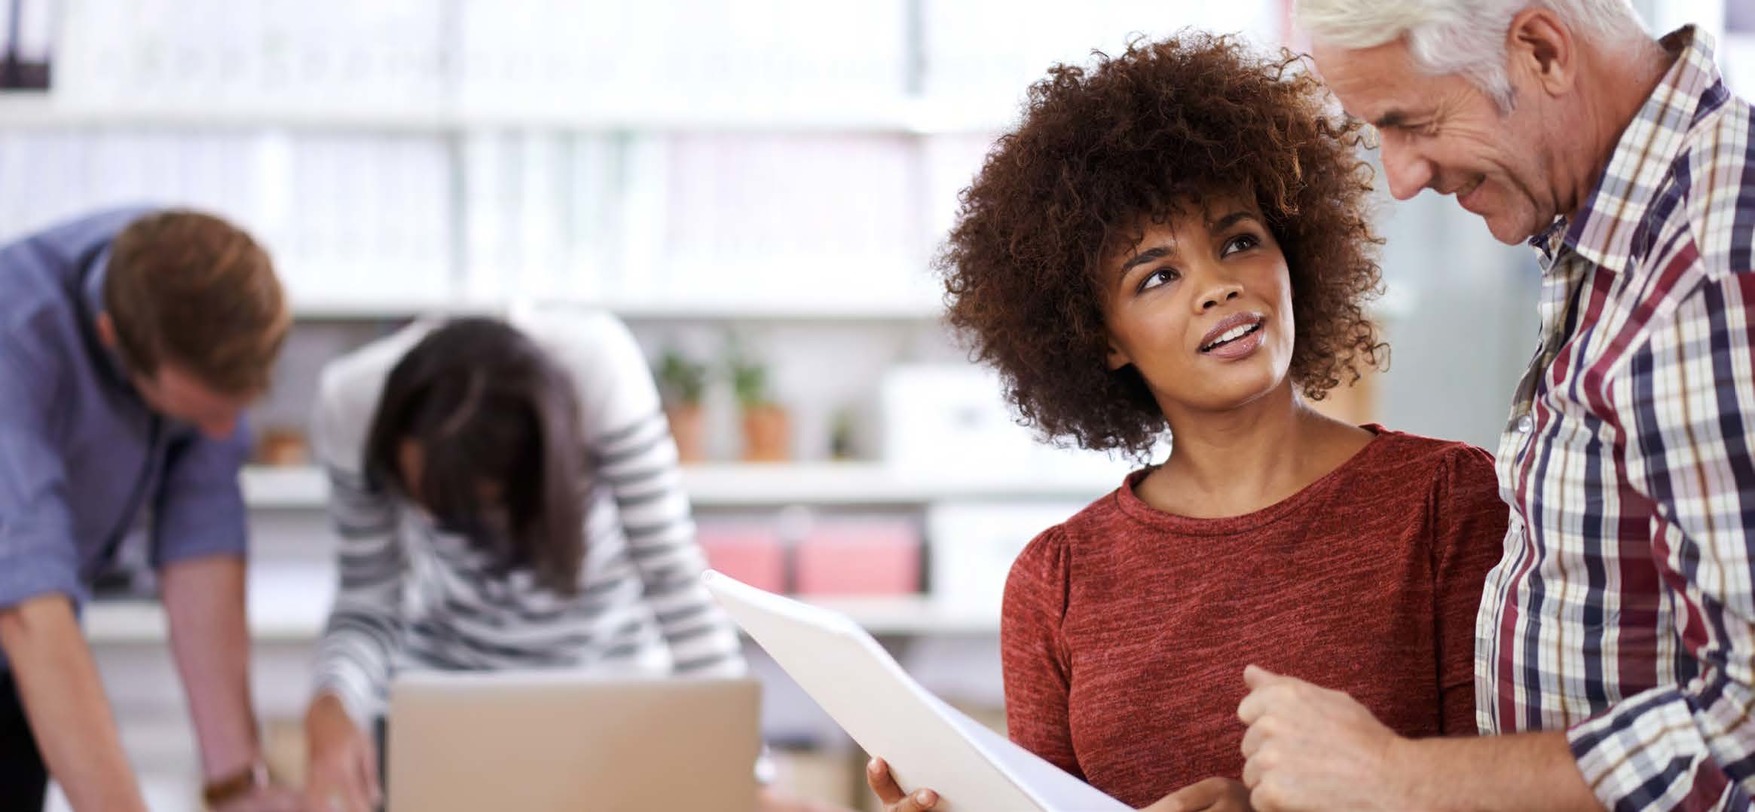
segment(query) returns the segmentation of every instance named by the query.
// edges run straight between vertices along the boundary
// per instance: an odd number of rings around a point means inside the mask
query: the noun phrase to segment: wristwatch
[[[216,808],[248,795],[255,790],[269,785],[270,780],[266,764],[259,760],[233,774],[205,783],[203,790],[203,799],[208,808]]]

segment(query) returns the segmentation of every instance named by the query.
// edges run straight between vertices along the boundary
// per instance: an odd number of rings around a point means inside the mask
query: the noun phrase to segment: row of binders
[[[0,129],[0,239],[11,238],[93,209],[134,204],[186,205],[218,212],[246,226],[271,249],[297,301],[323,304],[567,299],[592,301],[753,304],[815,301],[848,304],[931,300],[928,253],[954,212],[956,194],[978,167],[988,139],[946,136],[695,134],[637,137],[510,132],[469,135],[460,142],[444,136],[118,130],[77,131]]]
[[[883,103],[907,97],[1011,102],[1054,61],[1082,61],[1094,49],[1114,51],[1134,35],[1158,36],[1186,26],[1245,33],[1267,44],[1280,41],[1288,0],[1240,0],[1228,3],[1167,3],[1139,0],[857,0],[651,0],[635,3],[586,0],[27,0],[61,7],[57,91],[75,103],[183,103],[417,109],[452,103],[472,111],[504,113],[644,109],[653,107],[730,106],[730,99],[809,104]]]

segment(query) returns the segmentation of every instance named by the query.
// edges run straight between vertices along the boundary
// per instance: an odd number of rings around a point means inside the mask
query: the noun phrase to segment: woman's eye
[[[1142,281],[1139,288],[1141,292],[1151,289],[1160,285],[1167,284],[1179,278],[1179,273],[1171,268],[1162,268],[1154,271]]]
[[[1222,255],[1228,255],[1236,252],[1250,249],[1259,246],[1261,241],[1254,235],[1247,234],[1240,235],[1227,242]]]

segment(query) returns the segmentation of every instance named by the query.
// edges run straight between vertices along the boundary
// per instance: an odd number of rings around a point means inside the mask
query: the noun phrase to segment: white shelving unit
[[[711,464],[683,466],[683,484],[695,506],[708,508],[773,507],[800,504],[845,505],[912,505],[951,500],[1091,500],[1120,485],[1119,478],[1086,475],[1057,477],[956,474],[910,475],[876,463],[802,463],[798,464]],[[329,489],[322,471],[314,467],[279,468],[258,466],[245,469],[242,480],[247,505],[258,510],[316,510],[324,507]]]
[[[927,596],[915,596],[806,599],[812,604],[844,613],[873,635],[892,636],[923,635],[976,635],[997,633],[999,627],[998,606],[990,614],[959,610],[941,605]],[[162,605],[151,600],[97,601],[86,606],[83,621],[89,641],[95,645],[161,645],[167,640],[167,621]],[[301,644],[314,642],[321,633],[329,607],[328,600],[276,603],[274,612],[253,611],[249,622],[251,639],[258,644]]]
[[[882,101],[821,100],[813,103],[764,103],[760,100],[739,100],[742,104],[665,104],[656,101],[635,106],[583,108],[561,106],[513,110],[474,110],[446,104],[401,107],[293,104],[196,106],[179,104],[97,105],[65,102],[40,93],[0,92],[0,129],[116,128],[175,129],[280,129],[323,132],[432,133],[462,134],[520,129],[540,129],[590,133],[641,131],[702,132],[873,133],[920,135],[978,134],[999,131],[1014,122],[1017,112],[1009,105],[909,98]]]
[[[564,296],[525,300],[470,298],[431,298],[375,299],[293,298],[291,306],[298,319],[311,321],[397,320],[429,315],[455,316],[502,315],[521,306],[598,308],[612,312],[625,319],[656,320],[874,321],[926,322],[942,316],[942,303],[931,297],[825,301],[820,300],[762,301],[699,298],[666,300],[622,298],[595,299]]]

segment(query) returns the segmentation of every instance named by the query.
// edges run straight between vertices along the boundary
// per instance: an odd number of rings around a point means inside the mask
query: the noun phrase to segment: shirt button
[[[1534,422],[1532,416],[1526,414],[1517,420],[1516,431],[1521,434],[1527,434],[1533,430]]]

